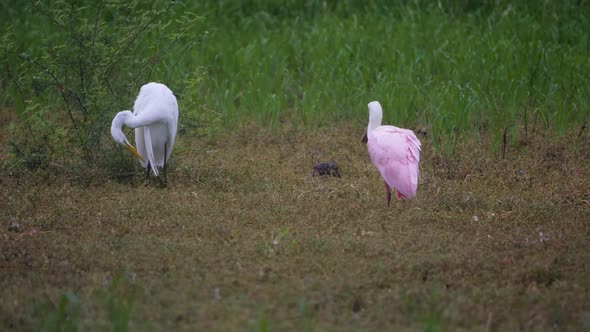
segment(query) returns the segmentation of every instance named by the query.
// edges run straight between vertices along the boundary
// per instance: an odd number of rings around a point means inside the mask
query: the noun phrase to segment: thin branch
[[[502,159],[505,159],[505,155],[507,142],[507,127],[504,127],[503,132],[503,136],[502,153]]]
[[[124,48],[120,51],[115,51],[105,66],[105,74],[108,69],[113,61],[114,61],[115,57],[126,52],[141,33],[144,31],[154,22],[161,16],[171,8],[173,4],[173,1],[170,1],[166,9],[165,10],[160,12],[156,15],[147,23],[137,31]]]
[[[28,128],[34,143],[36,144],[36,141],[35,136],[33,132],[32,127],[26,115],[24,118],[26,124]],[[18,80],[15,79],[14,82],[16,86],[16,87],[24,106],[25,102],[25,98],[19,83],[18,84]]]
[[[65,102],[68,113],[73,125],[77,131],[78,127],[75,120],[74,121],[73,115],[71,112],[71,108],[67,99],[66,92],[65,94],[66,90],[63,86],[59,80],[51,70],[42,64],[35,60],[31,59],[29,61],[45,71],[47,73],[48,73],[56,84],[59,89],[61,93],[62,98]]]
[[[109,91],[114,98],[115,100],[116,98],[116,94],[111,85],[109,80],[106,78],[105,77],[104,81],[106,84]],[[114,101],[113,102],[114,104]]]
[[[79,140],[86,158],[88,161],[90,156],[87,147],[72,113],[72,111],[66,95],[66,90],[63,86],[60,81],[51,70],[42,64],[34,60],[29,60],[29,61],[45,71],[45,72],[49,74],[58,87],[60,91],[62,98],[66,105],[66,109],[69,117],[71,121]]]
[[[96,56],[95,42],[97,34],[98,24],[100,15],[102,11],[102,7],[103,1],[98,1],[98,5],[96,13],[95,19],[92,36],[92,53],[91,60],[93,63]]]
[[[35,2],[31,0],[30,2],[34,8],[52,21],[53,23],[59,27],[64,30],[66,30],[68,29],[64,26],[53,17],[44,11],[39,7],[35,4]]]

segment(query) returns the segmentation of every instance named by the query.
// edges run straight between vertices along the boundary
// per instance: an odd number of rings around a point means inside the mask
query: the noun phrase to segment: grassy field
[[[148,330],[301,331],[411,330],[424,331],[590,330],[590,144],[587,124],[590,113],[589,2],[512,1],[261,1],[153,2],[81,1],[31,2],[22,7],[0,0],[0,315],[0,331]],[[178,95],[181,123],[170,167],[168,187],[154,177],[146,182],[136,162],[110,140],[108,129],[115,112],[130,108],[141,83],[163,81]],[[382,102],[385,122],[413,129],[423,142],[418,197],[386,207],[384,187],[360,140],[367,123],[367,103],[374,99]],[[340,164],[342,178],[312,177],[312,166],[324,160]]]
[[[84,103],[80,118],[96,113],[101,114],[88,131],[108,132],[108,120],[121,109],[130,105],[141,85],[152,80],[164,82],[180,97],[186,124],[192,116],[205,121],[207,127],[239,127],[243,122],[255,121],[264,126],[279,127],[286,121],[303,128],[315,127],[341,120],[365,121],[365,107],[370,100],[380,100],[386,109],[385,121],[403,126],[430,125],[435,149],[450,155],[462,137],[485,132],[492,140],[494,150],[499,151],[505,130],[512,145],[519,128],[549,128],[563,134],[588,122],[590,106],[589,16],[590,2],[526,1],[519,2],[433,1],[269,1],[206,1],[195,3],[179,2],[166,11],[167,1],[156,1],[152,7],[167,13],[153,22],[146,5],[134,2],[108,3],[90,1],[71,20],[67,5],[41,6],[43,10],[81,31],[69,40],[64,40],[62,29],[44,15],[22,15],[23,11],[2,1],[4,22],[12,24],[5,44],[11,46],[5,67],[15,75],[21,74],[20,87],[24,96],[23,117],[45,109],[48,104],[59,103],[38,116],[44,119],[64,106],[59,91],[50,88],[56,83],[34,64],[32,73],[24,70],[19,57],[44,64],[58,74],[66,68],[71,74],[85,68],[80,75],[65,76],[63,84],[72,86],[76,93],[69,104]],[[115,40],[111,43],[78,46],[78,39],[88,40],[95,17],[100,18],[95,39]],[[3,80],[2,103],[19,105],[18,96],[9,80]],[[109,52],[115,53],[122,64],[112,69],[112,56]],[[122,91],[107,93],[104,87],[114,85]],[[61,49],[78,49],[76,54],[60,53]],[[134,30],[145,25],[145,34]],[[131,44],[132,54],[123,52]],[[109,75],[94,72],[103,68]],[[82,85],[78,76],[87,76]],[[58,134],[49,130],[50,139]],[[83,96],[91,92],[99,95]],[[31,135],[42,136],[42,131]]]
[[[211,144],[181,137],[176,148],[166,189],[156,178],[145,184],[141,170],[131,177],[109,178],[103,170],[22,176],[0,176],[0,239],[0,330],[65,330],[72,325],[87,330],[99,329],[132,330],[317,330],[480,330],[580,330],[590,328],[590,253],[588,249],[590,230],[590,145],[587,139],[562,138],[540,135],[523,139],[505,161],[486,154],[486,145],[474,140],[461,145],[456,158],[446,161],[433,152],[431,141],[425,137],[418,197],[386,207],[383,185],[359,139],[365,128],[346,124],[314,131],[285,130],[269,132],[254,126],[223,135]],[[329,160],[339,163],[342,179],[311,177],[313,163]]]
[[[266,125],[279,126],[282,121],[289,121],[299,126],[312,127],[344,119],[365,120],[365,107],[370,100],[380,100],[390,111],[385,114],[385,121],[405,126],[430,125],[436,150],[450,154],[463,135],[486,130],[497,151],[501,145],[503,131],[508,131],[511,144],[520,127],[544,127],[563,133],[573,126],[577,128],[588,120],[590,105],[588,94],[590,90],[590,41],[586,32],[589,25],[590,7],[588,2],[564,3],[551,1],[514,3],[500,1],[493,5],[481,2],[423,1],[407,2],[344,2],[307,1],[305,6],[268,1],[245,5],[220,2],[216,5],[206,4],[193,9],[207,17],[203,25],[206,29],[201,46],[192,56],[193,66],[207,72],[202,87],[203,103],[222,114],[227,126],[254,119]]]

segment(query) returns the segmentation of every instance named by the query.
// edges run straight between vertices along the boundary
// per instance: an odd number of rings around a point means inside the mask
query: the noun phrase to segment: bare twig
[[[105,66],[105,75],[106,72],[117,56],[126,52],[141,33],[161,16],[171,8],[173,4],[173,1],[170,1],[166,9],[162,11],[156,15],[147,23],[135,32],[135,33],[131,38],[127,45],[120,50],[115,51]]]
[[[488,312],[488,315],[486,323],[486,331],[491,331],[492,324],[493,318],[493,314],[490,310],[490,312]]]
[[[89,160],[90,155],[87,147],[84,140],[81,135],[78,125],[73,115],[72,110],[67,98],[66,91],[61,82],[56,76],[49,68],[35,60],[31,59],[29,61],[45,71],[46,73],[50,75],[60,91],[61,96],[64,101],[66,105],[67,114],[71,121],[83,149],[86,159]]]
[[[68,29],[64,26],[53,17],[47,13],[42,9],[36,5],[34,1],[30,1],[33,7],[42,14],[48,18],[56,25],[62,29],[65,30],[67,30]]]
[[[49,68],[44,65],[33,59],[29,60],[29,61],[43,70],[48,74],[50,75],[53,80],[56,84],[66,105],[66,107],[69,116],[75,129],[77,130],[78,128],[77,124],[73,116],[66,94],[66,90],[63,86],[61,82]]]
[[[23,103],[23,107],[25,103],[25,98],[20,85],[17,79],[15,79],[14,82],[17,89],[19,95]],[[27,116],[23,116],[24,120],[28,128],[34,143],[36,143],[35,135],[33,133],[32,127],[29,121]]]
[[[102,11],[102,7],[103,1],[98,1],[95,19],[92,36],[92,56],[91,58],[93,62],[96,56],[96,53],[95,42],[97,34],[99,18]]]
[[[502,159],[505,159],[505,155],[507,142],[507,127],[504,127],[503,133],[502,137],[503,136],[502,153]]]
[[[537,119],[538,117],[538,113],[539,113],[537,108],[535,108],[534,118],[533,120],[532,129],[532,133],[534,133],[536,128]]]

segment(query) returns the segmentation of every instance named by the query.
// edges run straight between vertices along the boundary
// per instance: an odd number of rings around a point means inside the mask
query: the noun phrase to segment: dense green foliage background
[[[562,133],[571,128],[577,134],[588,119],[590,96],[589,1],[435,1],[278,1],[133,2],[67,0],[45,4],[33,1],[18,5],[2,0],[0,19],[2,23],[2,107],[17,109],[22,129],[14,140],[21,152],[46,142],[45,153],[54,157],[74,144],[83,158],[92,162],[115,113],[130,108],[140,86],[149,81],[163,81],[178,95],[181,108],[181,131],[207,135],[211,129],[230,128],[252,121],[270,127],[286,123],[298,127],[312,127],[346,119],[365,125],[367,102],[380,100],[384,108],[386,122],[408,127],[429,126],[435,147],[444,153],[452,153],[464,132],[488,133],[497,149],[504,133],[513,138],[518,129],[550,128]]]

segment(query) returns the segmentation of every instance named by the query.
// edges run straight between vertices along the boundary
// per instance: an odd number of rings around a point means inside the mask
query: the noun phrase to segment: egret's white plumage
[[[142,86],[134,105],[133,113],[126,111],[119,112],[113,119],[111,129],[111,135],[116,142],[125,146],[139,158],[143,168],[151,167],[153,174],[158,176],[157,167],[164,167],[171,154],[174,144],[178,121],[178,107],[176,98],[170,89],[162,83],[149,83]],[[135,139],[137,151],[130,145],[122,131],[123,125],[135,129]]]
[[[421,143],[412,131],[410,130],[387,125],[382,126],[382,110],[381,105],[376,100],[368,104],[369,112],[369,124],[367,130],[367,134],[364,140],[367,144],[370,157],[373,163],[381,175],[386,185],[386,199],[388,206],[390,203],[390,187],[395,188],[397,198],[410,198],[415,197],[418,183],[420,151]]]

